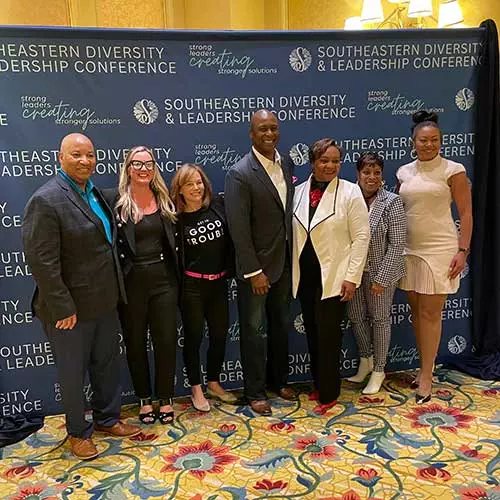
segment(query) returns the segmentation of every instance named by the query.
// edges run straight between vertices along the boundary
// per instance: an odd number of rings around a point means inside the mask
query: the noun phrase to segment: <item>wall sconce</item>
[[[384,21],[384,16],[382,7],[381,0],[364,0],[363,2],[361,15],[360,18],[362,23],[378,23]]]
[[[425,26],[425,20],[430,18],[440,27],[459,27],[463,26],[463,15],[458,0],[441,0],[439,7],[439,20],[433,17],[433,11],[432,0],[388,0],[388,2],[396,6],[389,16],[385,17],[383,11],[381,0],[363,0],[361,15],[359,18],[348,18],[345,23],[344,29],[361,29],[369,25],[373,28],[382,28],[387,27],[400,29],[403,28],[414,27],[421,28]]]
[[[347,30],[359,30],[363,29],[363,27],[360,16],[353,16],[355,17],[350,17],[345,20],[344,29]]]
[[[432,0],[410,0],[408,7],[408,11],[407,15],[411,18],[418,18],[432,16],[433,11],[432,4]]]
[[[463,15],[459,4],[457,0],[448,0],[440,4],[439,8],[438,27],[442,28],[447,27],[454,27],[454,28],[463,26]]]

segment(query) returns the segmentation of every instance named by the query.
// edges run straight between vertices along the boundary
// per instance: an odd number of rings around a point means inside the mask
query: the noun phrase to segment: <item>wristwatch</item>
[[[458,250],[458,252],[462,252],[466,255],[468,255],[470,251],[470,249],[468,248],[459,247]]]

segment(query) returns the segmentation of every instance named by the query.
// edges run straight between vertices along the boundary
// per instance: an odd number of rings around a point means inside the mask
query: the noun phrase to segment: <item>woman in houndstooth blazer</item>
[[[403,253],[406,241],[406,216],[401,198],[397,195],[387,191],[382,186],[383,160],[379,154],[368,152],[361,155],[357,162],[357,179],[368,208],[371,237],[366,264],[361,283],[353,298],[348,304],[347,313],[352,324],[360,355],[360,362],[357,374],[347,380],[358,383],[363,382],[367,375],[371,373],[370,379],[363,391],[364,394],[374,394],[379,391],[385,377],[384,369],[390,342],[391,327],[390,322],[390,311],[397,282],[405,273]]]

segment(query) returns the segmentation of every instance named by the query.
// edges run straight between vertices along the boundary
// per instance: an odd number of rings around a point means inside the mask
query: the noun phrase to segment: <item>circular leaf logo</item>
[[[473,91],[468,88],[463,88],[457,92],[455,98],[455,102],[458,108],[462,111],[467,111],[473,106],[475,101],[475,97]]]
[[[309,160],[309,148],[306,144],[302,143],[298,143],[293,145],[289,153],[292,160],[295,166],[302,166],[306,164]]]
[[[293,49],[289,57],[289,62],[292,69],[297,72],[303,72],[307,70],[311,64],[312,60],[312,56],[308,49],[302,47],[298,47]]]
[[[467,342],[466,340],[463,336],[459,335],[454,335],[448,342],[448,349],[450,353],[454,354],[458,354],[463,353],[467,346]]]
[[[302,313],[298,314],[300,315],[297,315],[294,321],[294,326],[296,330],[299,334],[305,334],[305,327],[304,325]]]
[[[155,103],[151,100],[147,99],[141,99],[134,104],[133,111],[134,116],[138,122],[144,125],[149,125],[155,122],[158,117],[159,113],[158,108]]]

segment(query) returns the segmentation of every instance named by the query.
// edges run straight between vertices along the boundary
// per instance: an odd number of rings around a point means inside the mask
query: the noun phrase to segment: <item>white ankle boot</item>
[[[368,358],[361,357],[360,360],[357,374],[347,379],[348,381],[358,383],[363,382],[367,375],[373,371],[373,355]]]
[[[385,372],[380,372],[372,371],[369,381],[367,385],[362,392],[364,394],[375,394],[379,392],[383,382],[385,378]]]

